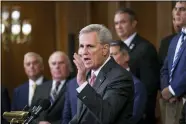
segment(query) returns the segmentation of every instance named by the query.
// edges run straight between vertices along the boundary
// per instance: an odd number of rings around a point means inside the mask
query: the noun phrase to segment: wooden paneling
[[[137,15],[138,19],[138,23],[137,27],[139,34],[140,34],[151,42],[156,46],[157,38],[156,40],[157,30],[157,20],[156,22],[157,18],[156,16],[157,14],[157,9],[156,2],[144,1],[146,2],[131,2],[131,8],[133,8]]]
[[[98,1],[100,2],[91,2],[91,14],[92,20],[91,18],[91,23],[96,24],[102,24],[106,26],[108,26],[108,2]]]
[[[114,2],[116,1],[108,2],[104,1],[100,2],[87,2],[89,1],[74,2],[70,1],[66,2],[61,1],[53,2],[38,2],[34,1],[30,2],[2,2],[2,6],[9,6],[11,7],[17,5],[21,7],[21,19],[25,18],[30,19],[33,27],[32,37],[32,41],[29,43],[21,45],[13,44],[9,45],[10,51],[2,51],[2,83],[6,85],[9,89],[11,95],[12,93],[12,89],[24,82],[27,78],[24,72],[23,65],[23,57],[26,52],[33,51],[39,53],[44,59],[45,71],[45,75],[50,78],[50,74],[48,64],[48,58],[51,53],[56,50],[61,50],[67,53],[71,49],[68,43],[68,34],[71,33],[75,34],[75,40],[76,52],[78,47],[78,34],[81,28],[87,25],[92,23],[103,24],[109,28],[113,34],[114,39],[118,39],[115,33],[114,24],[113,20],[115,11],[119,6],[127,7],[131,7],[137,13],[139,22],[137,28],[139,33],[144,37],[149,40],[157,47],[159,46],[159,42],[160,38],[167,34],[171,32],[171,2],[152,2],[148,1],[138,2],[130,1]]]
[[[43,57],[44,61],[45,70],[44,75],[45,73],[46,77],[50,78],[50,74],[48,64],[48,58],[51,53],[55,50],[55,21],[54,2],[2,2],[2,6],[10,6],[8,7],[16,6],[20,6],[21,8],[21,18],[26,18],[31,20],[33,32],[32,30],[32,41],[26,44],[10,44],[9,47],[9,51],[2,51],[2,83],[5,84],[8,89],[9,89],[10,95],[12,95],[13,88],[14,88],[23,83],[27,80],[27,78],[24,72],[23,65],[23,58],[25,53],[32,51],[38,53]]]

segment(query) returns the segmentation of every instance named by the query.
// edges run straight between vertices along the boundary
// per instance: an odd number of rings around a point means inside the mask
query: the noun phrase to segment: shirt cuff
[[[172,88],[170,84],[168,88],[169,88],[169,90],[174,97],[175,95],[175,93]]]
[[[78,93],[80,93],[88,83],[87,81],[85,82],[76,89]]]

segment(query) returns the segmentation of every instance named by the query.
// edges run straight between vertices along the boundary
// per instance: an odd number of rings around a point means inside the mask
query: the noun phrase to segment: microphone
[[[29,110],[29,106],[27,105],[21,110],[24,111],[28,111]]]
[[[43,111],[47,109],[51,106],[50,100],[46,99],[42,100],[41,100],[39,105],[33,112],[30,117],[25,120],[23,124],[29,124],[37,117],[38,117],[39,114]]]
[[[35,111],[42,101],[42,99],[38,99],[36,103],[37,104],[33,104],[35,105],[27,111],[30,113],[29,117],[32,113],[36,112]]]

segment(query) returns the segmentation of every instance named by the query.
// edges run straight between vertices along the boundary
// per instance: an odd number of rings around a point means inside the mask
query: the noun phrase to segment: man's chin
[[[93,67],[91,65],[87,64],[85,66],[86,69],[91,69]]]

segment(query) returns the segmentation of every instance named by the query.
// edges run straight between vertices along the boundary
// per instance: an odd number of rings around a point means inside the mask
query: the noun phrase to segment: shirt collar
[[[127,71],[131,71],[130,70],[129,66],[128,68],[126,68]]]
[[[135,36],[136,36],[137,32],[136,32],[131,35],[125,40],[123,42],[129,47],[131,43]]]
[[[186,34],[186,28],[182,28],[182,32]]]
[[[31,79],[29,79],[29,85],[33,85],[35,82],[37,85],[41,85],[43,82],[44,77],[43,76],[39,77],[36,81],[34,81]]]
[[[93,71],[95,70],[92,70],[96,77],[97,77],[97,76],[102,68],[111,58],[110,56],[109,56],[104,63],[103,65],[102,63],[102,67],[101,65],[97,70]]]
[[[56,86],[56,82],[59,82],[55,80],[54,79],[52,85]],[[61,79],[60,84],[62,84],[67,80],[62,80]]]

